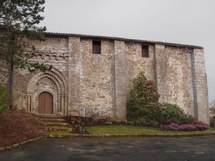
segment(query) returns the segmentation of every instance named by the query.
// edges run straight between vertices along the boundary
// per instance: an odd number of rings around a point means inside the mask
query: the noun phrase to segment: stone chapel
[[[155,81],[160,95],[160,102],[166,102],[179,105],[185,112],[195,117],[200,121],[207,123],[209,122],[208,109],[208,99],[207,80],[205,68],[204,53],[202,46],[187,45],[152,41],[127,39],[112,37],[83,35],[62,33],[46,33],[46,41],[36,41],[32,42],[35,46],[35,50],[33,59],[42,63],[50,64],[54,67],[49,71],[42,72],[38,71],[31,73],[25,70],[16,69],[14,73],[14,102],[15,106],[23,108],[27,111],[35,113],[69,115],[108,117],[122,119],[126,119],[126,103],[129,92],[132,86],[132,81],[142,70],[147,78]],[[0,83],[6,83],[7,73],[5,62],[0,61]]]

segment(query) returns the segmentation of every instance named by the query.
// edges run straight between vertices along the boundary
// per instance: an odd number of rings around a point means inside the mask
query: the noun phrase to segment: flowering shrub
[[[157,120],[158,120],[159,114],[159,108],[158,104],[159,96],[156,86],[153,80],[149,80],[145,77],[143,72],[142,72],[134,79],[133,84],[133,89],[131,90],[127,104],[127,117],[129,121],[132,121],[139,124],[143,124],[155,126],[159,124]]]
[[[164,127],[168,130],[177,131],[192,131],[203,130],[207,130],[209,127],[209,125],[203,123],[199,123],[183,124],[172,123]]]

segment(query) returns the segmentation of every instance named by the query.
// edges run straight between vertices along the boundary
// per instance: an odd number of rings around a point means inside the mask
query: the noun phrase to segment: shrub
[[[168,125],[165,127],[165,128],[169,130],[176,131],[193,131],[202,130],[206,130],[210,127],[206,124],[202,123],[198,123],[184,124],[180,124],[172,123]]]
[[[7,96],[7,91],[5,87],[4,86],[0,86],[0,116],[5,110],[6,112],[7,106],[7,98],[8,94]]]
[[[215,127],[215,118],[214,117],[210,117],[210,127]]]
[[[158,103],[159,97],[156,87],[153,81],[151,80],[147,80],[147,79],[142,72],[134,79],[133,85],[133,89],[131,89],[131,90],[127,104],[127,119],[135,124],[142,124],[150,126],[154,126],[165,127],[168,125],[167,128],[173,129],[175,128],[181,130],[190,130],[194,129],[195,130],[199,129],[200,130],[206,129],[209,127],[205,124],[201,123],[194,123],[194,121],[193,117],[189,116],[178,106],[174,104],[167,103],[161,104]]]
[[[91,117],[87,117],[75,116],[65,116],[64,118],[66,122],[67,122],[71,125],[72,129],[72,132],[81,134],[85,134],[88,133],[86,130],[85,126],[100,125],[105,125],[112,124],[112,122],[108,119],[95,119]]]
[[[169,124],[174,123],[179,124],[192,123],[194,121],[192,117],[187,115],[188,114],[185,114],[183,110],[178,106],[174,104],[166,103],[165,103],[160,106],[162,106],[161,113],[160,123],[165,124]]]
[[[72,116],[65,116],[64,118],[66,122],[67,122],[71,125],[72,129],[72,132],[82,134],[87,133],[85,126],[87,123],[87,122],[91,122],[91,121],[84,117]]]
[[[158,103],[159,95],[157,92],[157,90],[155,84],[153,80],[147,80],[147,78],[145,77],[143,72],[142,72],[134,79],[133,84],[133,89],[131,90],[127,104],[127,116],[128,120],[131,120],[135,122],[140,124],[145,123],[143,124],[157,125],[158,123],[157,119],[158,115],[159,108]]]

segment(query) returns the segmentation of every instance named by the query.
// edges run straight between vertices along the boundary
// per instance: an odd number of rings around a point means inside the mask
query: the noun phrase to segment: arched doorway
[[[48,92],[43,92],[39,95],[38,100],[38,112],[44,114],[53,114],[53,98],[52,94],[51,94]]]
[[[49,102],[53,105],[51,112],[50,110],[49,113],[62,115],[66,115],[68,112],[68,104],[67,85],[67,81],[62,73],[57,70],[54,68],[50,69],[52,70],[47,70],[43,72],[38,71],[37,73],[32,73],[32,77],[30,79],[27,87],[26,100],[26,110],[31,112],[40,113],[48,113],[45,111],[43,99],[44,100],[43,96],[41,96],[41,101],[39,101],[39,96],[44,92],[48,92],[52,97],[53,102]]]

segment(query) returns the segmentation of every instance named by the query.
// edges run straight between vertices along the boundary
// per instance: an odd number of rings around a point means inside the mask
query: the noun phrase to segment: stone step
[[[41,121],[42,121],[45,126],[46,134],[47,137],[67,137],[71,136],[72,129],[69,123],[68,123],[64,120],[62,116],[56,115],[46,115],[40,114],[39,117]]]
[[[66,121],[62,118],[42,118],[40,119],[44,122],[64,122]]]
[[[70,125],[68,123],[64,122],[45,122],[43,123],[47,126],[56,126],[65,127],[69,127]]]
[[[51,119],[55,119],[62,118],[62,116],[54,114],[38,114],[38,117],[43,119],[44,118]]]
[[[71,132],[72,130],[73,129],[69,127],[65,127],[53,126],[48,126],[44,129],[46,129],[46,131],[67,131]]]
[[[65,137],[69,137],[73,134],[71,132],[65,131],[50,131],[48,132],[47,132],[46,136],[49,137],[56,137],[60,138]]]

